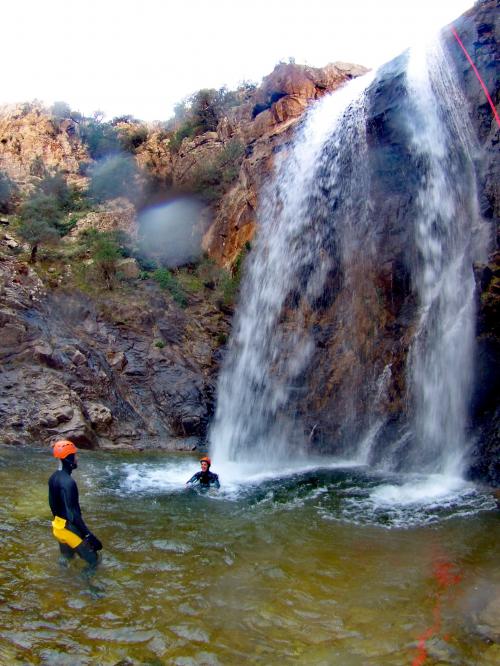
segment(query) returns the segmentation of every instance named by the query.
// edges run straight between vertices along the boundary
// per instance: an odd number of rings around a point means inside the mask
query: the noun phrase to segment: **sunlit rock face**
[[[232,265],[247,242],[253,238],[255,231],[257,201],[264,181],[272,175],[275,154],[286,149],[293,136],[295,127],[306,109],[317,100],[326,94],[333,91],[345,82],[366,72],[364,67],[343,63],[333,63],[321,69],[291,64],[279,64],[269,76],[265,77],[262,84],[249,99],[219,124],[218,135],[223,142],[231,138],[241,141],[245,148],[245,155],[237,181],[218,205],[214,219],[204,238],[204,247],[219,264],[227,267]]]
[[[121,197],[107,202],[103,205],[98,206],[98,209],[90,212],[83,216],[69,233],[66,238],[68,240],[73,240],[77,239],[80,233],[90,229],[94,229],[100,232],[114,232],[121,231],[126,233],[132,238],[136,238],[138,233],[138,226],[135,206],[126,198]]]
[[[43,107],[35,103],[29,103],[0,108],[0,169],[22,188],[28,183],[31,177],[43,175],[39,172],[45,168],[63,171],[71,182],[81,183],[80,168],[81,163],[90,161],[88,155],[78,137],[77,124],[70,119],[58,119],[51,117]]]

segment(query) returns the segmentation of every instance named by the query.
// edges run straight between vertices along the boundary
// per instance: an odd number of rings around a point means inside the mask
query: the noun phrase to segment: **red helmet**
[[[211,459],[207,456],[205,456],[200,459],[200,463],[205,462],[207,463],[210,468],[211,464]]]
[[[77,452],[77,447],[71,441],[67,440],[59,440],[52,445],[53,449],[53,454],[55,458],[61,459],[65,459],[68,455],[73,454]]]

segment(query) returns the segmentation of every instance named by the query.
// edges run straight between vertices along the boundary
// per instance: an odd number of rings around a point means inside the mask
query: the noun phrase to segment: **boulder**
[[[140,274],[140,268],[135,258],[129,257],[131,258],[125,258],[118,261],[116,266],[117,272],[121,274],[123,278],[128,279],[137,279]]]

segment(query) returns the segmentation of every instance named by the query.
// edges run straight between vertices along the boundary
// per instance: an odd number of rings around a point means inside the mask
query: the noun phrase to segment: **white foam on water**
[[[219,464],[214,461],[210,470],[218,474],[221,484],[220,496],[235,497],[245,488],[258,486],[267,481],[282,479],[296,475],[300,475],[319,469],[339,469],[360,467],[359,463],[351,461],[328,458],[300,460],[289,464],[271,467],[256,463],[239,463],[227,461],[223,461]],[[143,492],[180,492],[186,489],[186,483],[199,468],[197,461],[168,461],[162,466],[143,464],[126,464],[122,466],[123,479],[120,484],[121,491],[126,493]]]
[[[374,477],[366,467],[352,461],[329,458],[319,458],[311,460],[297,460],[285,465],[268,468],[263,464],[251,463],[214,462],[212,468],[220,477],[221,489],[207,495],[211,500],[245,502],[246,510],[285,511],[313,505],[319,517],[326,520],[357,525],[373,525],[388,529],[408,529],[441,522],[454,518],[471,516],[481,511],[495,510],[497,504],[490,493],[458,477],[442,475],[395,475]],[[126,496],[132,494],[158,495],[183,493],[186,489],[186,481],[199,469],[197,460],[173,459],[164,462],[125,464],[120,469],[119,493]],[[325,482],[313,488],[303,484],[301,478],[316,471],[322,473]],[[329,477],[325,472],[345,469],[346,475]],[[260,492],[267,489],[265,495],[260,498]],[[297,477],[297,484],[289,480]]]
[[[466,482],[461,478],[441,475],[432,475],[425,478],[405,483],[401,485],[385,484],[378,487],[369,495],[375,506],[394,505],[403,506],[433,504],[439,501],[448,501],[456,498],[474,489],[474,485]]]

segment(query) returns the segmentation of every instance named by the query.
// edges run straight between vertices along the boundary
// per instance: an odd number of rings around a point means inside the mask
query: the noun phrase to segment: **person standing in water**
[[[209,457],[205,456],[200,459],[201,470],[193,475],[186,483],[186,485],[199,485],[204,489],[214,488],[219,490],[220,486],[218,475],[210,471],[211,461]]]
[[[61,462],[61,467],[52,474],[48,482],[49,490],[49,504],[54,518],[52,522],[53,534],[59,543],[62,563],[67,563],[76,553],[87,562],[89,571],[95,569],[98,563],[98,551],[102,549],[102,542],[90,532],[82,517],[79,502],[79,496],[77,484],[70,474],[78,467],[77,458],[77,448],[70,440],[61,440],[53,444],[53,455]]]

